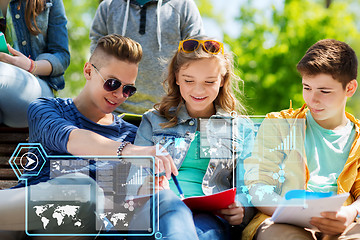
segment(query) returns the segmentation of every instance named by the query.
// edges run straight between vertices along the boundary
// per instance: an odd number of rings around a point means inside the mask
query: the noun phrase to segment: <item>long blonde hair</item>
[[[172,58],[168,67],[168,73],[166,78],[163,83],[166,94],[159,103],[155,104],[154,107],[160,114],[170,121],[160,125],[165,128],[175,126],[178,121],[177,114],[184,103],[183,99],[181,95],[179,86],[176,83],[176,75],[183,66],[199,59],[205,59],[216,58],[221,66],[221,76],[223,81],[223,85],[220,89],[217,97],[213,103],[227,112],[236,111],[241,114],[245,113],[245,109],[236,98],[234,94],[235,89],[239,94],[237,95],[241,96],[241,93],[238,89],[239,79],[233,72],[234,65],[233,64],[233,59],[230,53],[224,52],[224,54],[219,53],[217,54],[213,54],[206,52],[201,46],[195,51],[190,53],[186,53],[183,51],[177,51]],[[193,39],[209,40],[209,38],[202,36],[195,37],[189,37]]]

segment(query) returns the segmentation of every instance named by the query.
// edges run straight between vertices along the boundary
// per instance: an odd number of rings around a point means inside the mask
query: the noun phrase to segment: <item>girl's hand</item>
[[[4,53],[0,53],[0,61],[3,62],[16,66],[23,69],[27,71],[30,69],[31,64],[31,60],[23,54],[20,52],[14,49],[8,44],[7,44],[9,52],[13,55],[11,55]]]
[[[218,211],[219,214],[232,225],[238,225],[242,223],[244,215],[244,208],[240,203],[236,202],[235,202],[231,204],[230,204],[227,209],[222,209]]]
[[[323,212],[321,213],[322,217],[313,217],[310,222],[313,226],[317,227],[322,233],[329,235],[337,235],[343,233],[348,226],[353,222],[357,214],[357,210],[354,207],[350,206],[344,206],[337,212]]]

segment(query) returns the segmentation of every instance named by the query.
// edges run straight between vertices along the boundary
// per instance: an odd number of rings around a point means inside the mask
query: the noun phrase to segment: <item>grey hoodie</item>
[[[143,58],[139,65],[139,73],[136,81],[137,93],[120,106],[118,110],[124,112],[137,113],[141,114],[153,107],[154,103],[159,102],[164,92],[162,85],[166,72],[167,63],[178,48],[179,41],[190,36],[199,35],[204,35],[203,23],[199,12],[196,5],[193,0],[153,0],[140,7],[135,0],[105,0],[99,5],[90,30],[91,48],[91,52],[93,51],[99,38],[108,34],[115,33],[128,37],[140,43],[143,49]]]

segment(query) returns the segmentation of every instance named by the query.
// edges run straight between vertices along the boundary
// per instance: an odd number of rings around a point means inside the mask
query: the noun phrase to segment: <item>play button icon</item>
[[[20,164],[23,169],[26,170],[30,171],[35,169],[38,165],[39,161],[38,162],[38,158],[34,153],[28,152],[24,154],[23,154],[20,159]]]
[[[27,168],[34,163],[35,163],[35,160],[31,159],[32,158],[27,157],[27,161],[28,161],[25,167]]]

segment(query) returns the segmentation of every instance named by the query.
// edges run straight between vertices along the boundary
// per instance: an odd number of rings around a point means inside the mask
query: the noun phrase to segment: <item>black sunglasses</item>
[[[2,17],[4,18],[0,18],[0,32],[4,33],[5,35],[6,27],[6,18]]]
[[[103,80],[104,82],[103,88],[107,91],[112,92],[110,91],[114,91],[121,87],[122,83],[118,79],[112,78],[110,78],[106,80],[103,77],[100,73],[98,69],[92,64],[91,64]],[[123,95],[126,99],[127,98],[135,94],[136,92],[136,87],[133,85],[123,85],[123,91],[122,89]]]

